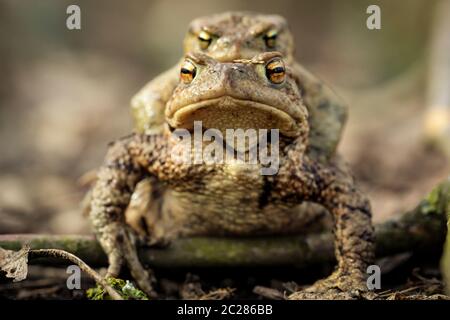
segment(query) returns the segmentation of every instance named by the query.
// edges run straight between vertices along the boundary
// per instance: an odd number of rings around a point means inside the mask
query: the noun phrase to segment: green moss
[[[439,212],[439,206],[441,189],[440,185],[432,190],[422,202],[421,205],[421,212],[425,214],[432,214],[436,212]]]
[[[107,283],[113,288],[121,295],[123,299],[130,300],[149,300],[145,293],[138,289],[129,281],[111,277],[106,279]],[[88,289],[86,293],[87,298],[91,300],[109,300],[112,298],[108,294],[105,289],[98,284],[96,287]]]
[[[447,213],[447,217],[450,213],[449,211],[450,209],[450,180],[447,180],[432,190],[421,204],[422,209],[421,211],[426,214],[433,213]]]
[[[435,210],[438,205],[439,201],[440,188],[439,187],[434,189],[428,194],[427,200],[431,207],[433,207]]]

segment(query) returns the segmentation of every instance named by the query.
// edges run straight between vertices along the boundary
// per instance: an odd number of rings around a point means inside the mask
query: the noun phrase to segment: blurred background
[[[439,70],[439,60],[431,60],[434,37],[441,25],[443,2],[418,0],[400,1],[330,0],[308,1],[238,1],[161,1],[68,1],[54,0],[28,1],[0,0],[0,233],[44,232],[57,233],[89,233],[89,226],[79,207],[85,191],[79,184],[80,176],[101,164],[108,142],[132,132],[129,100],[145,83],[174,64],[182,54],[182,40],[191,20],[199,16],[231,10],[245,10],[280,14],[287,18],[295,38],[297,60],[338,92],[350,106],[350,118],[339,150],[351,165],[358,180],[372,200],[375,221],[379,221],[413,207],[436,184],[448,176],[450,165],[443,152],[428,142],[424,133],[424,121],[430,102],[430,64]],[[366,26],[366,9],[372,3],[381,7],[382,30],[368,30]],[[81,30],[66,30],[66,7],[75,3],[81,7]],[[450,86],[443,86],[443,90],[448,93]]]

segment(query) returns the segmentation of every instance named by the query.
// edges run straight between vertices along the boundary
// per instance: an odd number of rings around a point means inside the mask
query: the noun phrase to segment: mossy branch
[[[278,266],[287,265],[304,266],[334,261],[334,254],[332,237],[330,233],[302,236],[286,236],[247,238],[221,238],[205,237],[178,239],[174,241],[166,248],[140,248],[140,259],[152,267],[205,267]],[[446,214],[450,197],[450,180],[436,187],[416,208],[382,224],[376,226],[376,248],[377,258],[407,251],[414,252],[435,249],[441,249],[444,242],[446,231]],[[42,249],[46,248],[61,249],[70,252],[92,266],[107,266],[107,260],[101,248],[93,236],[73,235],[0,235],[0,247],[11,250],[19,250],[25,242],[33,249]],[[53,260],[39,258],[30,262],[37,263],[58,263]]]

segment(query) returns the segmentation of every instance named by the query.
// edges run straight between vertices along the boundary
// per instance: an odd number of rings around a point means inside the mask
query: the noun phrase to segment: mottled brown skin
[[[145,270],[139,262],[134,245],[134,234],[126,224],[124,212],[138,183],[145,179],[164,186],[150,229],[169,238],[200,235],[231,236],[237,237],[264,234],[274,235],[300,231],[311,222],[305,211],[298,210],[299,205],[314,203],[327,209],[334,218],[335,247],[338,264],[336,271],[329,277],[319,281],[308,289],[292,294],[290,299],[319,298],[356,298],[367,289],[364,282],[366,267],[373,261],[373,231],[369,201],[355,188],[353,179],[337,157],[324,161],[318,161],[309,157],[307,153],[309,131],[308,112],[302,101],[292,70],[287,66],[284,82],[277,84],[271,83],[265,72],[268,62],[281,58],[278,53],[264,53],[249,60],[230,63],[221,63],[201,54],[192,54],[186,58],[196,66],[196,73],[191,82],[180,82],[166,108],[166,131],[155,134],[133,134],[116,142],[111,145],[93,191],[90,215],[99,240],[109,258],[108,275],[117,276],[122,265],[126,263],[139,286],[148,293],[153,293],[151,282],[152,274]],[[275,123],[280,124],[280,166],[277,174],[265,176],[260,174],[261,164],[224,163],[220,164],[192,164],[175,162],[171,155],[178,141],[170,134],[171,130],[190,127],[189,121],[208,119],[210,128],[228,121],[230,128],[237,128],[236,106],[251,109],[256,119],[261,119],[268,111],[272,117],[281,116]],[[207,112],[197,113],[193,106],[205,101],[204,109],[215,114],[216,123],[209,118]],[[255,122],[253,128],[261,128],[261,123]],[[267,121],[264,125],[268,130],[272,123]],[[190,117],[178,112],[187,110]],[[290,128],[286,123],[294,125],[295,131]],[[211,83],[211,74],[216,78]]]

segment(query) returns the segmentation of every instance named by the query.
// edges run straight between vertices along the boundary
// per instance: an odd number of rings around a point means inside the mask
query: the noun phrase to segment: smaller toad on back
[[[309,288],[290,295],[291,299],[314,298],[354,298],[367,289],[365,285],[365,272],[373,257],[373,232],[369,202],[355,187],[352,177],[336,156],[327,161],[317,161],[307,155],[309,126],[307,109],[302,100],[291,68],[285,66],[281,53],[267,52],[250,59],[224,63],[202,54],[196,53],[187,55],[179,71],[181,80],[167,104],[164,132],[155,134],[135,134],[117,141],[111,146],[93,191],[90,215],[99,241],[109,257],[108,275],[117,276],[123,264],[127,264],[139,286],[149,294],[153,294],[149,272],[140,264],[133,241],[133,234],[125,223],[124,212],[138,182],[149,176],[154,183],[164,185],[152,229],[170,238],[197,235],[236,236],[251,236],[261,234],[281,234],[299,231],[306,221],[304,212],[297,210],[298,206],[306,202],[316,203],[327,209],[334,217],[336,257],[338,261],[337,269],[332,275]],[[215,129],[219,132],[229,129],[279,129],[279,141],[268,140],[269,145],[276,145],[278,169],[273,175],[261,175],[262,162],[246,163],[233,161],[198,163],[194,161],[196,150],[191,143],[179,145],[179,136],[172,134],[178,130],[191,133],[196,121],[201,121],[207,129]],[[190,161],[176,161],[172,156],[181,149]],[[223,150],[234,145],[226,138]]]

